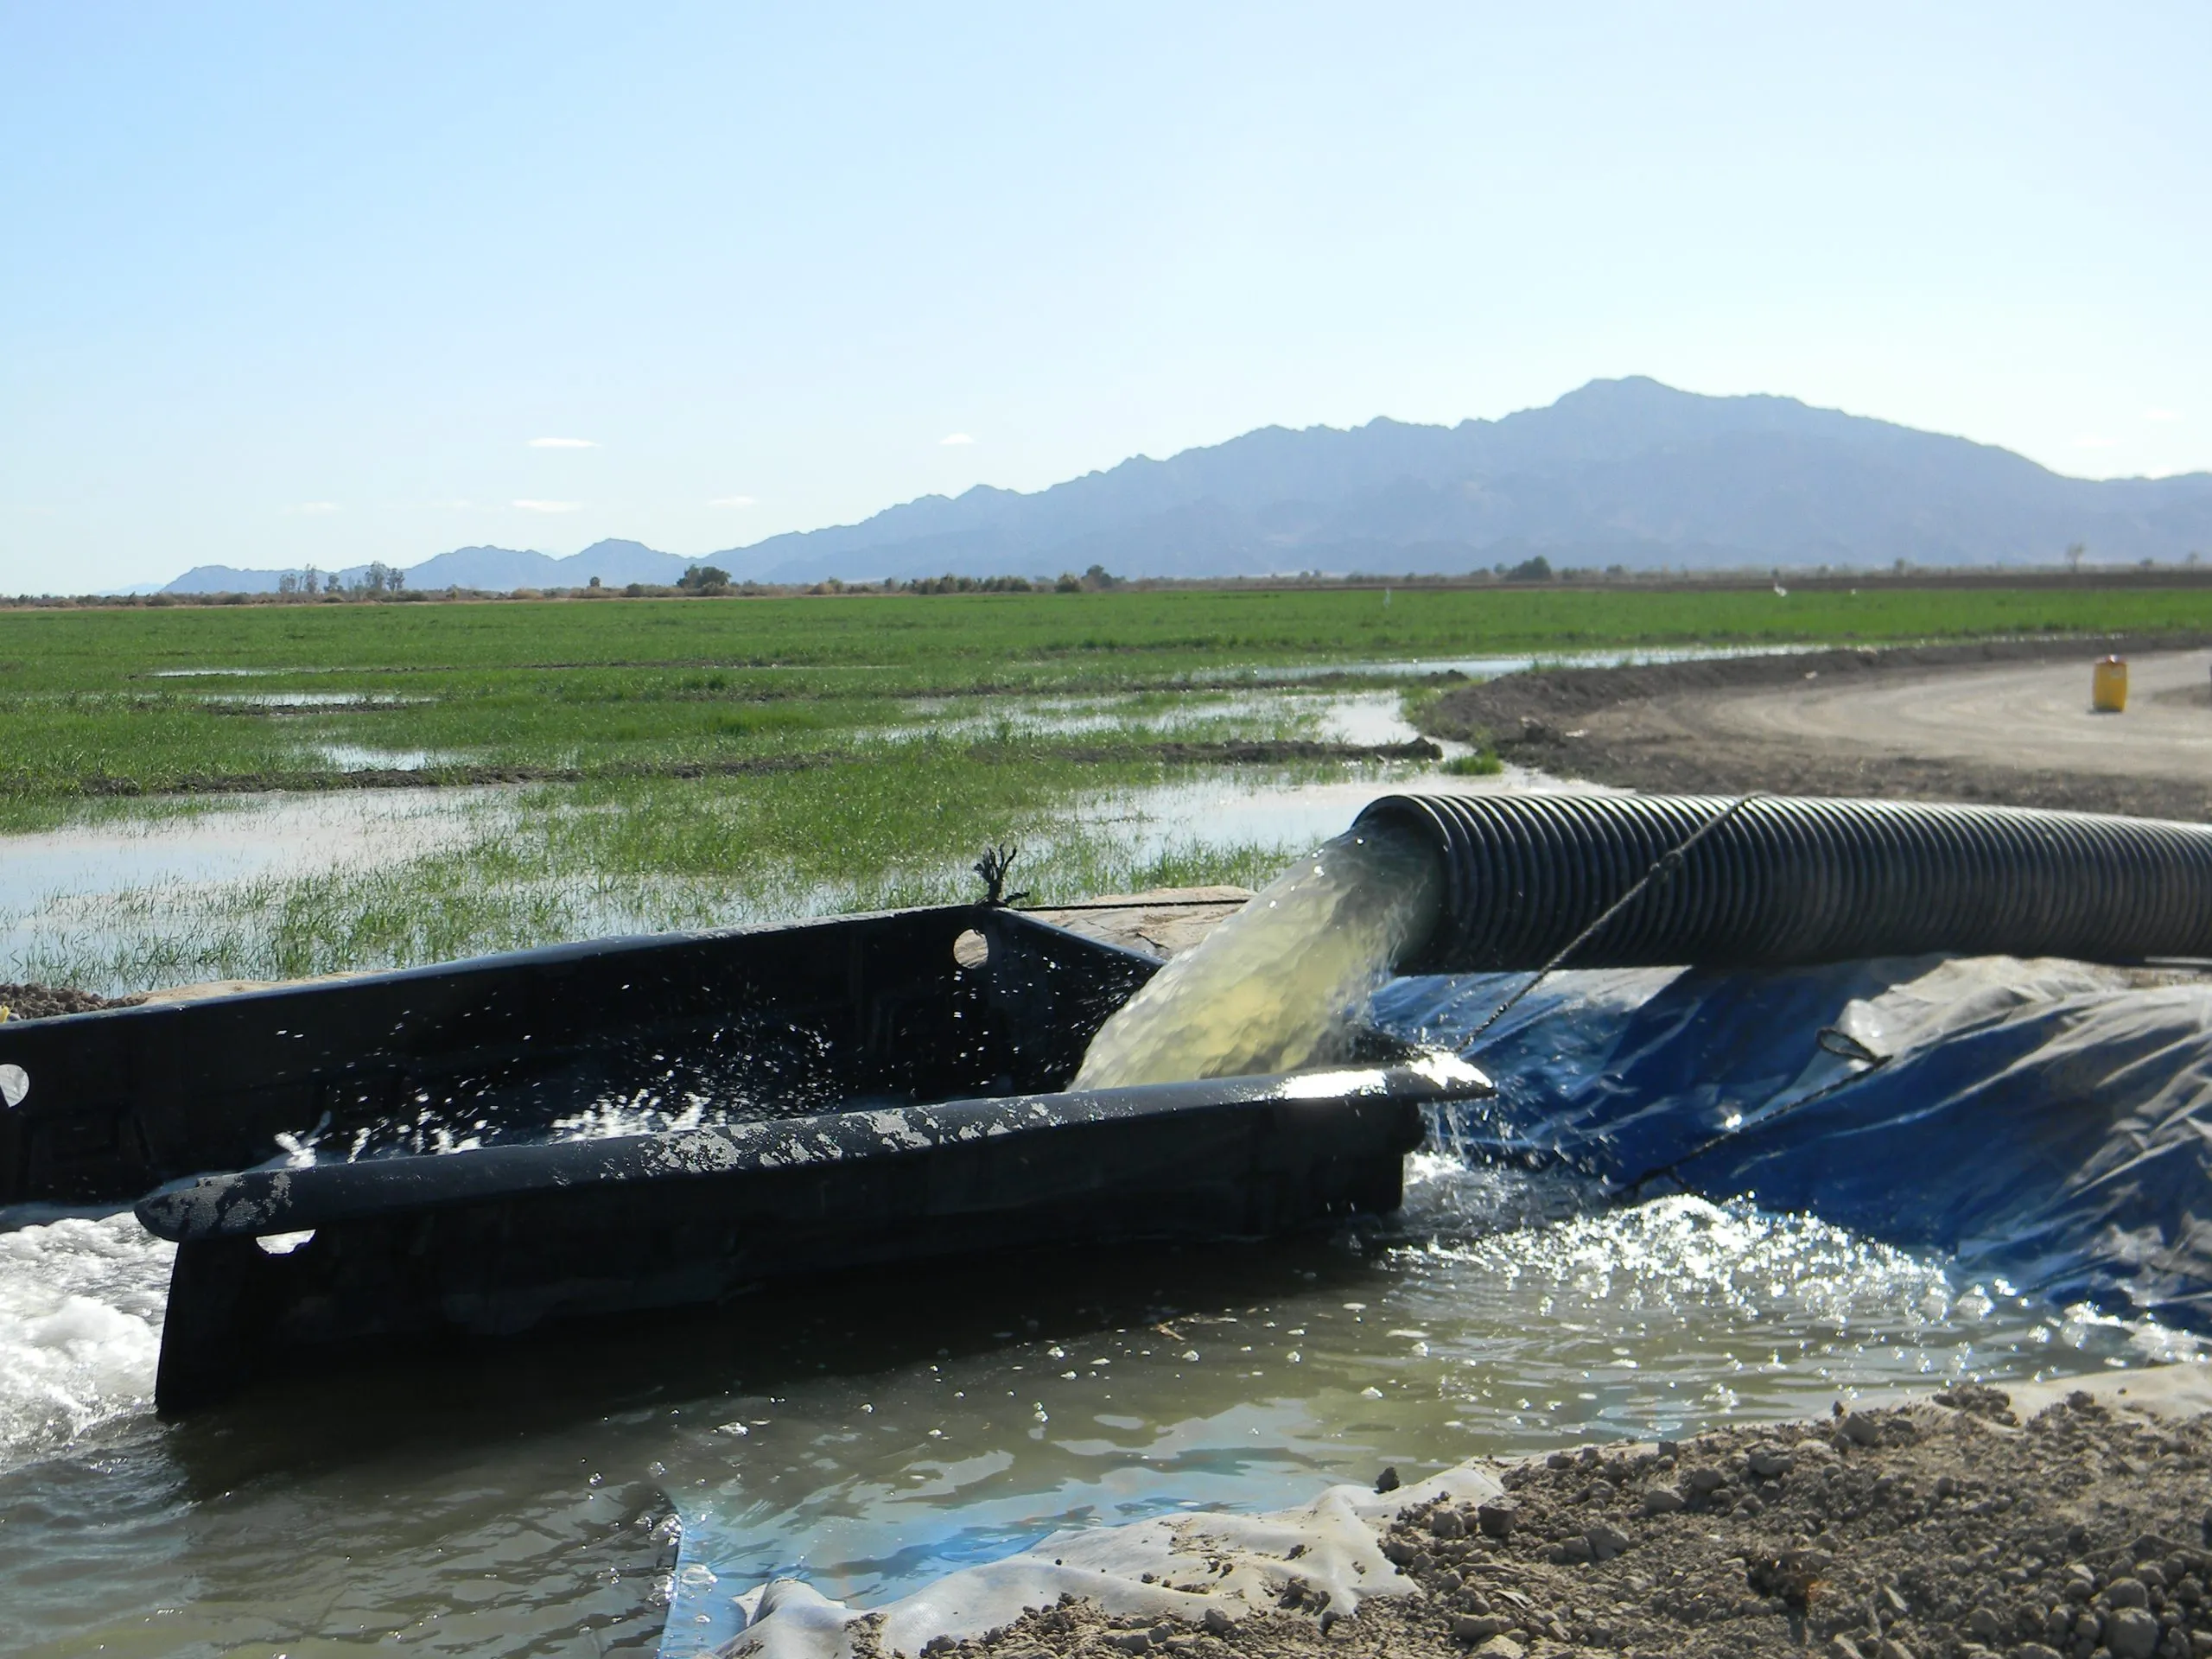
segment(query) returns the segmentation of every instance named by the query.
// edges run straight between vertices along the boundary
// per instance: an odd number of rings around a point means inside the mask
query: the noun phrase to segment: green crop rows
[[[312,787],[384,752],[429,769],[507,766],[608,771],[841,750],[887,725],[984,716],[1010,695],[1126,693],[1327,664],[1710,645],[1919,639],[2037,632],[2212,628],[2212,591],[1867,590],[1862,593],[1465,591],[1308,591],[226,607],[0,612],[0,799],[161,791],[226,779]],[[905,700],[925,694],[944,702],[918,714]]]

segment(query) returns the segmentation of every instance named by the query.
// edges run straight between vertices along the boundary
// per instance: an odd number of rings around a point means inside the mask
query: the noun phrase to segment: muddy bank
[[[1556,775],[1656,791],[1840,795],[2050,807],[2196,820],[2212,817],[2212,778],[2147,768],[2139,772],[2053,766],[2028,745],[1976,759],[1876,749],[1745,732],[1715,713],[1728,700],[1795,693],[1805,687],[1942,678],[1958,672],[2011,664],[2082,664],[2107,651],[2126,656],[2202,647],[2207,639],[2195,636],[1994,641],[1967,645],[1885,649],[1866,648],[1632,666],[1521,672],[1452,691],[1433,706],[1421,722],[1433,735],[1494,745],[1503,758]],[[2004,751],[2004,732],[1991,733],[1992,750]]]
[[[1039,1611],[978,1643],[940,1644],[938,1652],[1033,1659],[1167,1652],[1208,1659],[1260,1659],[1319,1653],[1369,1656],[1744,1656],[1808,1651],[1840,1659],[1931,1656],[2163,1659],[2212,1653],[2211,1427],[2200,1380],[2184,1376],[2183,1399],[2158,1402],[2140,1372],[2112,1376],[2044,1404],[2056,1389],[2003,1390],[1967,1385],[1904,1407],[1845,1411],[1817,1422],[1738,1428],[1656,1446],[1592,1446],[1503,1471],[1503,1494],[1485,1503],[1430,1502],[1418,1479],[1381,1541],[1408,1593],[1369,1593],[1343,1618],[1300,1594],[1294,1565],[1277,1611],[1236,1619],[1109,1618],[1080,1600]]]

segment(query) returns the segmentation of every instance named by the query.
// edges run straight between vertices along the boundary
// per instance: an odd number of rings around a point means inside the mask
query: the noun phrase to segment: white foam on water
[[[1094,1039],[1072,1087],[1096,1088],[1292,1071],[1339,1058],[1352,1025],[1414,932],[1433,924],[1440,874],[1433,852],[1407,836],[1353,830],[1300,860],[1191,950],[1172,961],[1108,1020]]]
[[[107,1422],[150,1408],[173,1247],[147,1233],[130,1213],[97,1219],[70,1217],[0,1234],[0,1465],[76,1439]]]

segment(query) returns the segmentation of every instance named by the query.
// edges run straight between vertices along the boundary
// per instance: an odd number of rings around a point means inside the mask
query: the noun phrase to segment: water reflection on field
[[[569,785],[531,788],[354,789],[99,803],[77,809],[55,827],[0,838],[0,980],[57,979],[111,995],[194,981],[391,965],[391,938],[419,951],[422,918],[442,915],[451,925],[431,958],[599,934],[775,921],[967,893],[974,847],[912,855],[886,893],[883,871],[857,868],[838,880],[785,871],[772,859],[737,860],[711,870],[610,867],[562,826],[618,809]],[[1542,787],[1529,773],[1463,780],[1414,762],[1293,766],[1187,766],[1170,772],[1171,782],[1085,790],[1032,818],[1021,878],[1045,897],[1084,897],[1164,860],[1192,868],[1231,849],[1257,865],[1289,859],[1341,830],[1368,799],[1393,787]],[[1401,743],[1414,736],[1395,692],[1276,690],[1172,698],[992,699],[987,724],[1078,734],[1092,722],[1168,737],[1281,732],[1358,745]],[[454,752],[390,750],[326,743],[304,758],[337,770],[418,769],[466,759]],[[710,820],[717,791],[765,793],[773,782],[741,779],[682,784]],[[916,723],[907,736],[982,734],[986,715],[974,712]],[[473,935],[454,892],[486,918]],[[978,843],[1000,826],[984,822],[975,831]]]
[[[0,965],[8,978],[22,977],[20,964],[35,942],[185,925],[195,908],[219,903],[224,892],[248,882],[312,878],[327,870],[373,868],[457,846],[481,835],[512,812],[511,798],[497,791],[464,789],[257,795],[157,803],[127,810],[107,805],[67,825],[37,833],[0,836]]]

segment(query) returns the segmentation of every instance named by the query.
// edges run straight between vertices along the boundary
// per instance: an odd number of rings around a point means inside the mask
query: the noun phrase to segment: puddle
[[[988,711],[954,712],[961,706],[944,699],[909,699],[909,721],[880,729],[880,735],[893,741],[979,737],[1002,731],[1062,736],[1128,729],[1202,741],[1224,735],[1218,728],[1235,722],[1243,735],[1272,728],[1294,730],[1314,740],[1370,747],[1412,742],[1425,736],[1404,718],[1396,691],[1332,692],[1257,690],[1242,693],[1193,694],[1186,706],[1150,707],[1142,695],[1079,698],[1004,699]],[[1440,744],[1447,755],[1468,752],[1468,745],[1446,741]]]
[[[274,976],[272,929],[307,925],[306,944],[346,939],[346,916],[322,911],[357,901],[358,878],[422,855],[474,847],[524,810],[556,816],[571,810],[553,796],[493,786],[272,794],[107,811],[61,830],[0,837],[0,978],[45,978],[113,995],[198,978]],[[1216,768],[1167,783],[1074,797],[1054,821],[1071,827],[1057,836],[1024,836],[1025,870],[1040,904],[1088,896],[1099,880],[1219,853],[1262,867],[1294,858],[1340,832],[1372,798],[1396,788],[1471,793],[1562,787],[1557,781],[1515,767],[1491,778],[1453,778],[1416,765],[1344,764],[1340,769]],[[440,954],[454,955],[604,934],[781,921],[969,893],[967,854],[944,862],[823,882],[765,865],[719,876],[645,871],[614,874],[585,863],[590,842],[543,858],[527,836],[483,878],[485,936],[448,937]],[[465,753],[331,743],[301,746],[300,765],[342,770],[417,768],[466,761]],[[1332,700],[1349,730],[1370,736],[1392,715],[1387,694]]]
[[[1399,697],[1394,693],[1361,693],[1333,697],[1322,712],[1318,736],[1324,741],[1368,746],[1379,746],[1410,742],[1423,735],[1403,718]],[[1458,745],[1446,747],[1464,749],[1466,746]]]
[[[125,928],[154,929],[182,925],[198,903],[217,902],[224,888],[264,878],[307,875],[339,868],[354,873],[467,842],[486,828],[486,812],[505,810],[502,791],[456,789],[435,791],[409,790],[252,796],[143,815],[117,815],[49,832],[0,837],[0,962],[15,967],[35,941],[60,934],[79,939]]]
[[[1271,681],[1292,681],[1349,675],[1425,677],[1456,672],[1471,678],[1486,678],[1540,667],[1562,668],[1648,664],[1771,655],[1789,655],[1834,649],[1833,643],[1718,647],[1690,646],[1611,650],[1582,653],[1551,652],[1307,664],[1287,667],[1249,667],[1192,677],[1192,683],[1206,684],[1263,678]]]
[[[274,711],[303,709],[378,709],[426,705],[435,699],[382,693],[328,693],[286,691],[266,693],[212,693],[203,695],[199,701],[210,705],[259,708]]]
[[[1001,698],[982,711],[939,697],[907,700],[908,722],[881,728],[879,734],[893,741],[977,737],[1007,729],[1025,734],[1072,735],[1128,729],[1204,740],[1221,734],[1216,729],[1233,721],[1246,729],[1307,727],[1320,740],[1370,745],[1411,741],[1422,735],[1402,718],[1395,692],[1332,693],[1258,692],[1184,695],[1185,700],[1161,707],[1156,694],[1052,698]]]
[[[340,743],[326,743],[306,747],[301,753],[306,765],[343,772],[389,770],[393,771],[420,771],[434,767],[467,764],[468,757],[458,751],[424,749],[387,749]]]
[[[447,845],[480,824],[483,807],[498,791],[466,789],[438,792],[356,791],[341,795],[274,794],[251,796],[144,817],[119,816],[48,832],[0,837],[0,915],[29,912],[57,899],[107,893],[126,887],[226,881],[303,870],[328,864],[391,861]]]
[[[734,1632],[728,1599],[772,1573],[798,1571],[827,1593],[874,1603],[1066,1526],[1106,1524],[1181,1507],[1274,1508],[1395,1462],[1408,1478],[1471,1455],[1818,1410],[1856,1389],[1968,1374],[1997,1379],[2097,1370],[2189,1348],[2182,1338],[2022,1304],[2004,1288],[1813,1221],[1682,1198],[1589,1214],[1574,1190],[1427,1157],[1416,1158],[1408,1212],[1389,1230],[1260,1248],[872,1275],[620,1337],[587,1333],[512,1354],[321,1377],[172,1428],[147,1412],[167,1251],[128,1220],[67,1220],[0,1237],[0,1573],[19,1650],[213,1652],[391,1638],[456,1654],[652,1649],[672,1594],[665,1652],[691,1655]]]

